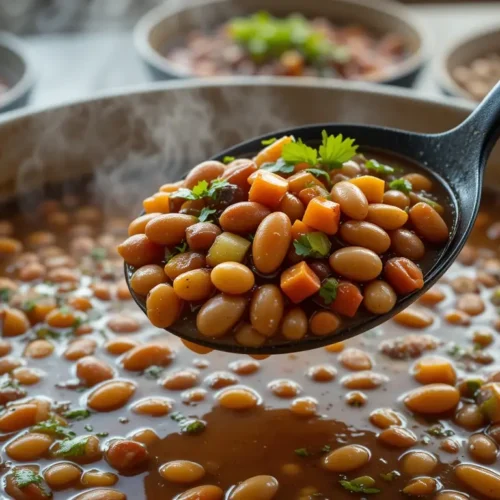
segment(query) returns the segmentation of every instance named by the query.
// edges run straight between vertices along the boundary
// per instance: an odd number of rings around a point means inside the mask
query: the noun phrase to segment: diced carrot
[[[384,275],[386,279],[393,287],[397,293],[405,295],[422,288],[424,284],[423,274],[419,267],[415,263],[408,259],[403,257],[395,257],[387,261],[384,266]]]
[[[359,307],[363,300],[363,296],[357,286],[352,283],[345,281],[339,283],[337,290],[337,296],[330,306],[333,311],[349,317],[354,317]]]
[[[170,213],[170,198],[168,193],[164,192],[159,192],[154,194],[154,195],[143,200],[143,206],[146,213],[153,213],[157,212],[162,213]]]
[[[258,167],[266,163],[275,162],[281,157],[282,153],[283,146],[293,141],[293,136],[284,136],[279,139],[258,153],[254,160]]]
[[[311,200],[319,196],[324,198],[329,195],[328,191],[322,187],[318,186],[313,186],[301,190],[298,195],[299,198],[306,207],[309,204]]]
[[[317,230],[325,233],[329,235],[333,235],[337,233],[339,227],[340,215],[340,205],[323,197],[315,197],[308,205],[302,221],[307,225]]]
[[[315,294],[320,288],[320,281],[318,277],[308,265],[303,261],[287,269],[281,274],[280,285],[283,292],[293,303],[298,303]]]
[[[310,173],[305,171],[300,171],[293,175],[288,178],[289,187],[289,191],[294,194],[298,194],[302,190],[313,185],[324,187],[324,185],[314,176]]]
[[[288,184],[287,180],[273,173],[262,170],[255,172],[256,175],[249,191],[249,201],[260,203],[272,209],[276,209],[278,206],[281,200],[288,191]]]
[[[296,240],[300,238],[303,235],[311,232],[315,230],[309,227],[300,220],[296,220],[293,224],[291,229],[292,233],[292,239]]]
[[[365,195],[369,203],[382,203],[383,199],[384,192],[385,186],[385,181],[376,177],[367,175],[350,179],[350,182],[357,186]]]

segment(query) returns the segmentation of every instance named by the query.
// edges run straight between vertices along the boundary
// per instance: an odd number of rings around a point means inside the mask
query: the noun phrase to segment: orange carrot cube
[[[363,296],[357,286],[349,282],[340,282],[338,286],[336,298],[331,305],[331,309],[335,312],[350,317],[354,317],[363,300]]]
[[[291,229],[292,233],[292,239],[297,240],[301,237],[300,236],[304,235],[313,231],[313,229],[309,227],[300,220],[296,220],[293,224]]]
[[[316,185],[321,187],[325,187],[317,178],[310,173],[305,171],[300,171],[293,175],[288,178],[289,187],[289,191],[294,194],[298,194],[302,190],[312,185]]]
[[[302,261],[287,269],[281,274],[280,285],[283,292],[293,303],[299,303],[318,292],[320,288],[320,281],[318,277],[308,265],[303,261]]]
[[[302,221],[308,226],[325,233],[329,235],[333,235],[337,233],[339,227],[340,215],[340,205],[323,197],[316,197],[310,201],[307,207]]]
[[[259,170],[254,174],[257,174],[253,180],[249,193],[249,201],[260,203],[272,209],[276,209],[285,195],[288,191],[288,184],[287,180],[273,173],[263,170]]]
[[[275,162],[280,158],[282,154],[283,146],[293,141],[293,136],[284,136],[279,139],[262,150],[257,155],[254,159],[255,162],[258,167],[266,163]]]

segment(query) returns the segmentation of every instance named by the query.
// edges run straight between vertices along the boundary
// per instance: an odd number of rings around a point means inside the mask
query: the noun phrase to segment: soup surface
[[[132,301],[124,282],[122,262],[114,248],[126,235],[128,223],[83,202],[88,195],[48,198],[37,210],[22,214],[4,210],[0,225],[1,377],[2,489],[8,499],[107,499],[253,500],[258,499],[297,500],[422,497],[449,500],[499,498],[500,376],[498,349],[500,274],[498,204],[486,198],[471,240],[448,275],[418,303],[382,327],[350,341],[314,351],[259,360],[217,352],[202,356],[189,351],[174,337],[152,326]]]

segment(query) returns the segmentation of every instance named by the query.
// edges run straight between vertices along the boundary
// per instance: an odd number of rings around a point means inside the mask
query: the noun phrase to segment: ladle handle
[[[484,169],[488,158],[496,142],[500,136],[500,80],[467,119],[458,126],[442,135],[443,139],[447,139],[451,143],[471,154],[477,155],[476,158],[479,159],[479,163]]]

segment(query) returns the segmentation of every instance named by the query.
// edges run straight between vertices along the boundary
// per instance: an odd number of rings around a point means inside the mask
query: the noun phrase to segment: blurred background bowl
[[[17,37],[5,32],[0,32],[0,112],[11,110],[25,105],[28,101],[35,82],[33,71],[22,43]]]
[[[308,18],[323,17],[337,24],[353,24],[365,27],[377,34],[393,33],[402,36],[406,41],[408,55],[389,72],[373,82],[411,87],[426,60],[428,39],[427,32],[419,21],[409,9],[389,0],[332,0],[275,0],[271,3],[267,0],[209,0],[182,6],[162,5],[152,10],[142,17],[136,26],[134,34],[135,47],[155,79],[183,78],[195,76],[185,68],[168,60],[165,56],[166,49],[180,45],[193,30],[208,32],[215,29],[235,16],[252,14],[263,9],[280,18],[295,13],[301,14]]]
[[[488,29],[483,29],[450,46],[437,61],[435,69],[438,83],[440,87],[445,94],[474,100],[478,102],[482,99],[500,78],[500,26]]]

